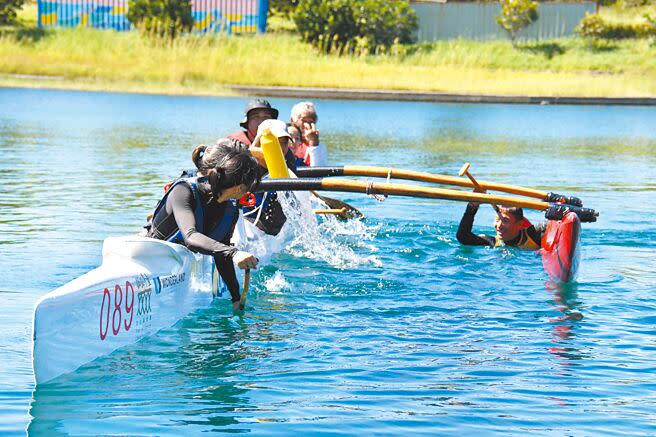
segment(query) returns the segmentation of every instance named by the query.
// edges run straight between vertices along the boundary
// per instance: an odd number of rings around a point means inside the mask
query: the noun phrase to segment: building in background
[[[455,2],[443,0],[410,2],[418,17],[418,41],[429,41],[455,39],[491,40],[508,38],[505,32],[495,19],[500,15],[501,7],[499,2]],[[581,2],[539,2],[539,19],[520,32],[520,39],[549,39],[573,35],[574,29],[587,13],[595,13],[597,6],[595,1],[583,1]]]

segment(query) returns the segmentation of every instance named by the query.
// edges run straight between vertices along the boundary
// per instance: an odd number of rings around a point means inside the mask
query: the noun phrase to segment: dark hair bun
[[[192,160],[197,168],[201,170],[202,160],[202,159],[204,155],[207,148],[207,146],[205,145],[199,145],[193,150],[192,155]]]

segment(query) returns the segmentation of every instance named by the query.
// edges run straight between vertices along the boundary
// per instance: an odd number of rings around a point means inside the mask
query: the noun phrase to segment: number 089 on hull
[[[36,304],[34,312],[33,335],[33,361],[36,383],[44,383],[124,346],[135,342],[175,323],[196,309],[208,306],[214,298],[226,291],[225,284],[217,274],[213,257],[192,252],[180,245],[143,237],[106,238],[103,247],[103,260],[101,266],[44,296]]]

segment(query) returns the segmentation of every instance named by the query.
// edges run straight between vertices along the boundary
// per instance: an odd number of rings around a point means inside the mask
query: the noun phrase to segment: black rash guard
[[[457,238],[460,243],[464,245],[481,246],[496,246],[496,236],[490,235],[477,235],[472,233],[472,229],[475,216],[480,206],[476,205],[468,204],[459,225],[457,233]],[[539,243],[541,240],[542,235],[546,229],[547,223],[543,221],[536,226],[532,225],[525,230],[532,240]],[[504,242],[506,246],[517,246],[520,241],[520,235],[512,240]]]
[[[230,293],[233,302],[240,300],[239,286],[234,267],[233,256],[239,250],[229,245],[238,215],[236,215],[230,231],[221,241],[216,241],[201,233],[196,230],[196,221],[194,212],[195,202],[191,188],[185,184],[178,184],[172,188],[167,198],[165,208],[161,209],[159,214],[151,220],[153,224],[147,236],[159,239],[166,239],[180,230],[184,238],[185,246],[194,251],[213,256],[218,271],[225,283]],[[211,229],[223,218],[227,203],[212,202],[204,205],[204,229]],[[199,184],[198,187],[203,201],[206,202],[209,197],[209,187],[205,184]]]

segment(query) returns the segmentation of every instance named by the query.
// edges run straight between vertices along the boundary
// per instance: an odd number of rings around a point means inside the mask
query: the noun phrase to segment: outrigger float
[[[37,384],[42,384],[122,347],[136,342],[174,324],[195,310],[209,306],[215,298],[226,293],[226,287],[218,274],[212,257],[192,252],[182,245],[144,237],[129,236],[105,239],[102,251],[102,264],[97,268],[43,296],[35,305],[33,324],[33,366]],[[540,249],[545,269],[553,281],[565,282],[574,280],[578,264],[580,221],[596,221],[597,212],[583,207],[577,198],[525,188],[475,180],[463,166],[465,177],[457,177],[379,167],[361,166],[299,169],[298,178],[289,178],[279,146],[265,155],[272,179],[262,180],[257,191],[316,191],[359,192],[374,195],[393,195],[477,202],[547,211],[547,218],[551,218]],[[234,240],[240,248],[257,246],[264,248],[281,247],[269,241],[274,237],[266,235],[240,215]],[[425,186],[390,183],[392,178],[453,185],[482,190],[493,190],[532,198],[463,191]],[[334,176],[371,176],[388,178],[384,183],[334,178]]]

